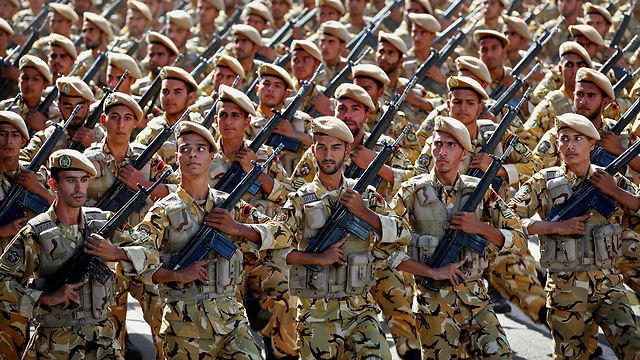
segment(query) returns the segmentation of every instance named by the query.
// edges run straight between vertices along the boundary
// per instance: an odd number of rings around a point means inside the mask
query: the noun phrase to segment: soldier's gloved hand
[[[336,243],[332,245],[326,250],[318,255],[317,259],[318,259],[317,265],[327,266],[336,263],[342,265],[347,265],[346,259],[344,255],[344,251],[340,247],[346,240],[350,236],[347,233],[341,240]]]
[[[76,290],[78,289],[88,282],[88,278],[81,281],[73,284],[69,284],[65,285],[56,291],[52,293],[43,293],[36,302],[46,305],[52,306],[59,305],[63,305],[63,308],[67,308],[72,300],[75,304],[81,305],[81,301],[80,296]]]
[[[257,161],[257,154],[248,148],[244,147],[237,153],[235,161],[239,162],[244,172],[248,173],[252,170],[254,166],[250,161]]]
[[[362,219],[367,211],[368,210],[365,206],[361,194],[352,189],[347,189],[343,194],[339,202],[339,204],[346,206],[349,211],[356,216]]]
[[[581,216],[558,222],[557,226],[556,233],[560,235],[582,235],[586,234],[585,225],[585,221],[594,214],[590,213]]]
[[[612,197],[619,188],[616,183],[615,178],[610,174],[606,172],[601,169],[596,170],[588,180],[593,184],[606,195]]]
[[[214,208],[210,213],[205,216],[204,223],[206,225],[217,229],[222,232],[232,236],[236,236],[240,235],[240,230],[239,232],[240,225],[231,217],[230,212],[224,209]]]
[[[374,151],[369,149],[362,145],[358,145],[351,153],[351,161],[357,166],[362,169],[366,169],[373,161],[378,154]]]
[[[435,280],[450,280],[453,286],[457,288],[460,283],[460,278],[466,284],[466,278],[460,268],[468,259],[466,256],[461,262],[451,263],[439,268],[432,269],[432,274],[430,277]]]
[[[608,131],[601,134],[601,139],[596,141],[596,144],[601,146],[603,149],[616,156],[618,156],[623,153],[626,149],[622,146],[621,141],[622,138],[620,136]]]
[[[0,238],[6,238],[14,236],[24,227],[25,223],[31,218],[26,217],[20,218],[10,222],[0,228]]]
[[[46,129],[47,126],[46,123],[47,118],[41,113],[37,111],[29,111],[25,118],[25,121],[30,128],[36,131],[40,131]]]
[[[36,194],[40,194],[43,190],[47,191],[42,184],[38,179],[36,173],[29,170],[23,169],[17,176],[15,182],[24,186],[29,192]]]
[[[74,136],[72,140],[75,141],[82,143],[82,144],[85,148],[89,148],[94,141],[95,143],[95,139],[94,134],[92,129],[87,128],[83,126],[78,129]]]
[[[489,226],[488,225],[479,220],[475,212],[465,212],[459,211],[455,213],[450,222],[449,228],[462,231],[469,234],[479,234],[481,229],[485,226]]]
[[[130,165],[128,165],[121,169],[118,175],[118,179],[130,188],[136,191],[140,190],[138,189],[137,184],[144,185],[147,181],[143,177],[141,172]]]
[[[127,260],[128,258],[125,251],[121,248],[113,244],[110,240],[103,237],[97,234],[93,233],[84,241],[84,252],[88,254],[97,256],[103,259],[108,261]]]
[[[178,275],[178,279],[176,281],[183,283],[188,283],[192,281],[198,280],[204,284],[209,284],[210,282],[207,266],[206,265],[217,261],[217,259],[207,259],[194,262],[187,267],[183,269],[177,271]]]

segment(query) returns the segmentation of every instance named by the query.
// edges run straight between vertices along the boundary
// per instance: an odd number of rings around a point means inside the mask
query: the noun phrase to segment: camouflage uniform
[[[547,94],[544,100],[539,103],[535,108],[529,119],[525,123],[521,131],[523,132],[516,134],[520,136],[520,140],[530,148],[535,148],[545,132],[554,126],[554,120],[555,116],[573,112],[573,97],[567,93],[563,85],[559,90],[555,90]]]
[[[400,107],[400,111],[404,112],[407,118],[411,119],[413,123],[417,125],[422,123],[422,122],[428,115],[428,113],[421,109],[415,106],[410,104],[405,101]],[[428,100],[434,108],[442,104],[443,100],[442,98],[432,93],[425,90],[421,85],[417,84],[413,89],[417,96],[421,97]],[[399,76],[394,88],[389,85],[385,86],[384,95],[384,99],[385,103],[392,100],[397,90],[408,83],[410,80]]]
[[[245,69],[245,76],[238,88],[237,89],[245,93],[257,78],[258,69],[262,61],[254,59],[252,68],[248,70]],[[207,76],[204,81],[207,81],[210,77],[212,83],[212,76]],[[232,52],[229,56],[236,57]]]
[[[46,141],[52,134],[56,128],[52,125],[50,125],[45,130],[39,131],[33,135],[25,147],[20,150],[20,160],[26,161],[30,162],[35,156]],[[69,147],[73,141],[69,133],[67,128],[56,144],[51,152],[55,152],[56,150],[65,149]],[[96,126],[93,130],[94,134],[95,142],[100,142],[106,136],[104,129],[100,126]]]
[[[415,56],[415,48],[411,47],[408,51],[404,58],[400,75],[401,77],[409,79],[412,77],[423,62]],[[434,94],[445,94],[447,90],[446,84],[439,84],[429,80],[431,79],[427,76],[423,81],[423,85],[429,88]],[[457,75],[452,71],[456,69],[454,62],[450,56],[445,63],[443,63],[439,69],[444,76],[447,77],[451,75]]]
[[[504,331],[499,322],[487,295],[482,276],[488,266],[489,248],[497,246],[489,245],[481,257],[465,248],[460,257],[469,256],[469,261],[462,267],[467,283],[454,288],[448,280],[433,283],[440,291],[431,291],[419,283],[416,287],[418,298],[416,313],[422,344],[423,358],[457,358],[457,348],[463,347],[473,358],[511,358],[511,350]],[[423,262],[425,256],[432,255],[438,243],[447,234],[442,222],[450,219],[462,206],[462,198],[473,191],[479,182],[477,178],[461,175],[453,186],[442,186],[433,171],[403,183],[401,188],[390,204],[397,214],[413,225],[414,231],[411,248],[412,259]],[[480,221],[490,222],[493,227],[499,228],[504,237],[504,244],[500,250],[516,253],[525,253],[527,246],[527,240],[519,221],[495,191],[488,189],[477,211]]]
[[[640,19],[637,18],[633,12],[631,14],[628,26],[626,29],[620,42],[621,48],[625,47],[623,45],[629,44],[634,36],[639,33],[640,29]],[[628,2],[627,3],[621,4],[618,9],[613,15],[612,19],[613,23],[611,29],[617,30],[619,27],[624,15],[629,13],[629,11],[632,3]],[[634,69],[637,68],[637,64],[630,64]]]
[[[416,161],[420,153],[421,147],[418,142],[414,128],[412,128],[402,140],[399,144],[409,161],[412,163]],[[403,128],[410,122],[403,112],[398,111],[396,116],[392,121],[384,134],[394,139],[398,138],[402,132]],[[375,113],[371,112],[363,130],[370,133],[375,127],[382,117],[388,106],[378,101],[378,111]]]
[[[617,358],[633,358],[640,355],[640,333],[621,282],[622,278],[613,267],[620,254],[620,240],[627,237],[639,239],[636,233],[620,226],[623,215],[630,210],[620,207],[608,221],[592,208],[588,211],[594,214],[585,222],[587,236],[577,238],[559,235],[555,237],[540,235],[541,263],[549,272],[546,288],[547,292],[547,305],[550,309],[548,319],[554,341],[554,358],[589,359],[588,347],[594,322],[602,328]],[[580,179],[563,164],[558,167],[553,167],[536,174],[522,186],[509,205],[522,219],[523,226],[528,227],[535,222],[531,217],[537,213],[544,217],[551,213],[553,204],[560,205],[576,190],[589,183],[586,179]],[[615,175],[619,187],[637,192],[637,188],[623,177]],[[592,164],[587,177],[598,168]]]
[[[351,235],[342,246],[348,263],[347,268],[330,266],[319,266],[320,272],[311,272],[301,265],[286,265],[286,256],[294,249],[304,249],[307,245],[307,239],[316,234],[329,218],[344,190],[327,191],[317,176],[309,183],[290,195],[289,199],[275,218],[281,224],[272,231],[276,239],[288,239],[291,247],[280,252],[273,252],[265,258],[279,265],[291,268],[290,291],[299,298],[298,330],[301,359],[354,359],[358,358],[377,359],[391,359],[389,349],[377,316],[378,310],[369,290],[375,282],[375,271],[381,260],[393,268],[409,257],[404,252],[398,251],[397,246],[408,244],[410,234],[408,224],[392,214],[384,199],[370,187],[362,195],[366,206],[378,214],[382,225],[382,233],[370,233],[365,242]],[[342,177],[343,188],[352,188],[357,181]],[[356,278],[346,277],[354,271],[359,274]]]
[[[35,110],[30,110],[22,98],[20,98],[11,108],[7,108],[13,101],[13,99],[8,99],[0,102],[0,110],[7,111],[11,111],[21,115],[22,118],[25,119],[27,114],[32,111],[37,111]],[[55,101],[50,104],[44,115],[47,120],[51,121],[55,121],[60,119],[60,112]],[[43,96],[40,101],[44,100]],[[33,130],[29,128],[30,131],[33,132]],[[41,102],[37,104],[39,106]]]

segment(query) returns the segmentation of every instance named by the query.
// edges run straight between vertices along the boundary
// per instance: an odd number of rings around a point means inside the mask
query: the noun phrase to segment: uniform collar
[[[341,178],[342,185],[339,189],[331,191],[327,190],[324,185],[319,178],[319,170],[314,177],[312,183],[315,189],[315,194],[319,199],[323,199],[324,197],[342,193],[347,183],[347,180],[343,173],[341,174]]]
[[[187,209],[194,207],[198,208],[200,210],[205,214],[209,213],[213,209],[215,205],[213,191],[209,186],[208,191],[208,195],[203,207],[200,205],[198,200],[197,201],[183,189],[180,184],[176,193],[181,201],[186,205]]]

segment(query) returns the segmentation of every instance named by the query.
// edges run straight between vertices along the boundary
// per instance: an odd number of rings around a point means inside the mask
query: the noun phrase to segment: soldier
[[[147,62],[147,75],[137,81],[132,87],[132,95],[141,96],[151,84],[158,75],[163,67],[171,65],[180,53],[175,44],[168,37],[156,32],[152,31],[147,34],[147,56],[143,62]]]
[[[346,0],[345,3],[346,10],[346,14],[340,19],[340,22],[345,25],[347,29],[351,34],[356,35],[362,31],[365,26],[371,21],[371,18],[364,15],[364,11],[367,1],[363,0]]]
[[[190,15],[186,11],[180,10],[175,10],[167,13],[167,36],[176,46],[179,53],[184,55],[184,59],[176,65],[191,73],[198,60],[199,53],[197,47],[187,41],[191,36],[191,29],[193,25],[193,21]]]
[[[610,29],[613,21],[610,12],[602,6],[586,2],[584,6],[584,20],[585,24],[594,27],[603,39],[608,39],[610,36]],[[603,49],[604,59],[612,55],[615,49],[605,48]],[[628,41],[621,40],[623,45],[624,44],[628,43],[631,39],[626,40]]]
[[[621,44],[628,44],[637,33],[638,35],[638,30],[640,30],[640,7],[636,6],[631,14],[628,27],[626,29],[621,40]],[[619,28],[624,15],[628,13],[631,7],[631,2],[622,4],[614,14],[611,21],[612,23],[612,28],[616,30]],[[630,65],[636,68],[638,64],[632,61]],[[637,58],[634,53],[634,58],[638,59]]]
[[[64,36],[58,34],[52,33],[49,37],[47,56],[46,60],[49,67],[52,72],[52,83],[49,85],[53,86],[59,77],[64,76],[69,76],[75,64],[75,60],[77,59],[77,51],[72,41]]]
[[[503,61],[505,67],[512,68],[516,66],[520,62],[522,54],[521,49],[529,47],[529,43],[532,39],[532,35],[526,22],[518,17],[503,16],[505,23],[502,28],[502,33],[509,41],[509,46],[506,47],[506,56]],[[533,88],[544,77],[544,73],[542,71],[538,71],[534,73],[529,78]],[[531,70],[527,68],[523,73],[527,73]]]
[[[146,31],[150,28],[151,23],[154,21],[152,13],[149,7],[144,2],[133,0],[127,1],[126,25],[122,32],[121,36],[115,38],[113,42],[121,49],[127,53],[137,40],[143,39],[139,46],[137,51],[131,56],[135,57],[138,61],[142,61],[145,57],[147,53],[147,47],[146,38],[144,39]]]
[[[243,11],[242,18],[243,24],[253,27],[257,30],[261,37],[264,36],[269,37],[274,33],[270,30],[270,26],[274,23],[274,19],[270,9],[265,4],[258,2],[251,2],[246,5]]]
[[[191,33],[194,35],[188,41],[194,44],[198,47],[206,47],[214,37],[219,30],[216,26],[216,20],[224,9],[224,4],[223,0],[198,0],[196,10],[198,21]]]
[[[6,20],[0,18],[0,54],[3,59],[7,57],[7,49],[12,37],[14,32],[12,28]],[[4,68],[2,74],[0,74],[2,78],[8,77],[5,73]]]
[[[551,29],[564,17],[564,22],[559,26],[559,31],[555,33],[540,54],[540,58],[550,63],[557,63],[561,56],[561,51],[558,50],[561,44],[571,40],[571,35],[568,29],[570,26],[584,23],[583,19],[579,17],[582,4],[582,0],[562,0],[557,3],[559,14],[558,18],[547,21],[543,25],[539,27],[534,37],[537,37],[543,33],[544,29]]]
[[[418,293],[418,308],[416,314],[419,326],[424,358],[456,358],[459,350],[464,349],[472,358],[497,359],[511,357],[511,350],[505,333],[494,311],[481,275],[487,269],[490,248],[496,247],[503,251],[518,253],[526,252],[527,240],[519,221],[496,192],[489,188],[485,193],[477,210],[470,212],[460,212],[463,197],[471,195],[480,179],[460,174],[458,169],[468,152],[473,151],[473,145],[466,126],[455,118],[443,117],[437,119],[433,140],[432,157],[437,159],[433,170],[403,183],[401,188],[389,205],[412,226],[414,231],[411,244],[412,259],[419,261],[432,254],[447,233],[441,222],[447,222],[450,230],[459,230],[480,236],[491,243],[480,256],[463,247],[459,257],[464,258],[456,267],[463,265],[461,269],[464,276],[454,274],[450,280],[453,286],[447,281],[436,281],[432,283],[438,290],[429,290],[420,281],[416,287]]]
[[[339,0],[317,0],[317,5],[319,9],[316,17],[317,21],[317,29],[322,24],[328,21],[339,21],[346,12],[343,2]],[[310,31],[306,33],[308,37],[316,31]],[[305,38],[302,37],[296,40],[301,40]]]
[[[242,66],[236,58],[220,53],[214,55],[213,63],[215,66],[214,70],[199,84],[199,91],[209,96],[200,97],[197,102],[199,109],[203,114],[207,107],[210,109],[216,99],[218,99],[219,86],[223,84],[231,87],[237,76],[243,79],[246,75]]]
[[[51,35],[56,34],[63,36],[69,39],[73,38],[75,41],[76,37],[72,33],[72,29],[79,20],[78,16],[70,5],[52,2],[48,4],[51,8],[53,14],[49,20],[49,26],[51,33],[49,36],[43,37],[36,41],[30,50],[30,54],[37,56],[44,60],[46,59],[49,50],[47,45],[49,45],[51,41]]]
[[[158,262],[150,258],[142,246],[126,247],[116,247],[110,241],[95,233],[110,215],[96,208],[84,207],[85,194],[91,178],[96,175],[96,170],[85,156],[74,150],[61,150],[53,153],[49,160],[51,172],[50,184],[56,192],[54,203],[47,211],[30,220],[27,224],[15,237],[0,259],[1,297],[5,310],[30,318],[37,326],[28,346],[26,357],[67,359],[71,357],[94,359],[107,357],[121,360],[120,347],[114,337],[114,328],[107,316],[109,305],[113,299],[113,275],[108,276],[104,284],[87,274],[79,282],[65,285],[54,292],[46,293],[40,290],[49,278],[63,267],[76,251],[84,245],[84,252],[98,257],[105,261],[117,261],[121,263],[127,276],[135,276]],[[78,305],[73,309],[67,308],[72,302]]]
[[[242,67],[245,74],[242,80],[242,84],[239,88],[242,92],[246,92],[247,88],[251,85],[256,78],[258,69],[262,61],[255,59],[258,50],[262,45],[262,39],[259,32],[253,27],[248,25],[240,24],[238,25],[233,25],[232,29],[233,57],[238,60]]]
[[[412,44],[413,39],[411,35],[412,27],[412,20],[409,15],[414,14],[424,14],[433,15],[433,10],[429,0],[412,0],[407,2],[404,8],[403,17],[403,21],[398,28],[393,32],[396,36],[400,37],[405,44]]]
[[[618,358],[632,358],[640,355],[640,336],[637,322],[630,307],[621,282],[622,278],[613,267],[620,254],[620,241],[625,238],[638,239],[638,234],[620,226],[624,213],[635,213],[640,206],[637,197],[625,191],[637,192],[637,188],[618,173],[614,178],[589,162],[589,152],[600,138],[598,132],[589,119],[573,113],[558,115],[558,134],[557,145],[563,156],[562,165],[545,169],[535,175],[522,186],[509,205],[522,220],[523,225],[529,234],[539,234],[541,253],[540,263],[549,271],[546,288],[548,292],[547,305],[550,309],[548,321],[551,327],[554,344],[554,358],[589,359],[588,344],[594,322],[603,329],[614,352]],[[555,208],[569,199],[573,193],[589,183],[616,202],[618,209],[609,221],[592,208],[585,214],[561,221],[536,220],[531,218],[538,213],[544,220]]]
[[[117,91],[131,96],[131,87],[138,79],[142,78],[141,72],[135,60],[129,55],[117,53],[110,53],[108,56],[108,63],[106,75],[107,85],[110,89],[114,89],[118,83],[124,72],[128,70],[129,74],[120,85]],[[144,120],[142,119],[138,119],[137,123]]]
[[[266,3],[270,11],[274,21],[270,25],[270,29],[272,33],[277,32],[286,23],[285,16],[287,16],[293,4],[292,0],[268,0]]]
[[[420,66],[423,63],[428,59],[431,54],[431,44],[435,39],[441,27],[436,18],[428,14],[421,14],[413,13],[408,15],[411,22],[411,31],[410,35],[412,40],[413,46],[408,50],[403,62],[401,76],[405,78],[411,78]],[[446,80],[449,73],[450,65],[448,61],[439,68],[432,68],[427,72],[427,77],[424,81],[429,83],[430,87],[437,90],[445,89],[446,85]],[[437,84],[441,84],[441,87],[436,88]]]
[[[342,23],[335,21],[327,21],[327,22],[322,23],[318,32],[317,41],[318,48],[320,49],[324,65],[323,71],[327,74],[328,79],[333,79],[347,64],[346,59],[341,56],[344,52],[346,48],[346,44],[352,39],[346,27]],[[312,39],[308,39],[316,44],[315,34]]]
[[[302,86],[302,81],[310,81],[317,69],[323,61],[322,53],[315,44],[308,40],[294,40],[291,46],[292,55],[291,58],[291,69],[295,80],[294,84],[297,92]],[[325,115],[329,113],[333,113],[331,106],[331,101],[322,93],[330,80],[322,70],[315,80],[311,90],[301,103],[300,109],[305,109],[311,106],[321,114]]]
[[[481,3],[482,8],[481,15],[482,16],[478,23],[474,27],[469,30],[469,34],[474,34],[478,31],[492,30],[498,32],[503,28],[504,20],[502,17],[502,13],[508,5],[509,2],[505,0],[482,0]],[[458,49],[457,53],[465,55],[475,56],[479,52],[478,45],[479,45],[477,41],[470,41],[467,38]]]
[[[79,54],[77,61],[82,63],[75,76],[82,77],[99,57],[99,52],[107,52],[108,39],[113,35],[112,24],[103,17],[99,15],[89,12],[85,12],[82,30],[82,34],[86,48],[87,49]],[[106,80],[105,75],[105,70],[103,67],[98,73],[94,79],[97,85],[101,86],[105,84]]]

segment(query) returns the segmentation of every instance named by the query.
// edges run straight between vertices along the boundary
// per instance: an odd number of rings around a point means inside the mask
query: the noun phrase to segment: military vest
[[[616,258],[621,255],[620,248],[622,229],[621,224],[612,224],[597,211],[591,207],[590,212],[594,214],[585,223],[586,235],[579,237],[560,235],[539,235],[540,243],[540,264],[550,271],[588,271],[596,269],[608,269],[614,266]],[[541,171],[546,184],[548,201],[547,217],[553,210],[552,206],[560,205],[569,199],[573,193],[563,170],[559,167],[551,167]],[[622,210],[618,209],[614,216],[622,216]]]
[[[555,111],[555,114],[549,114],[555,116],[574,112],[573,107],[573,101],[565,96],[562,90],[555,90],[548,93],[546,98],[553,107]],[[554,126],[554,124],[550,124],[550,128]]]

